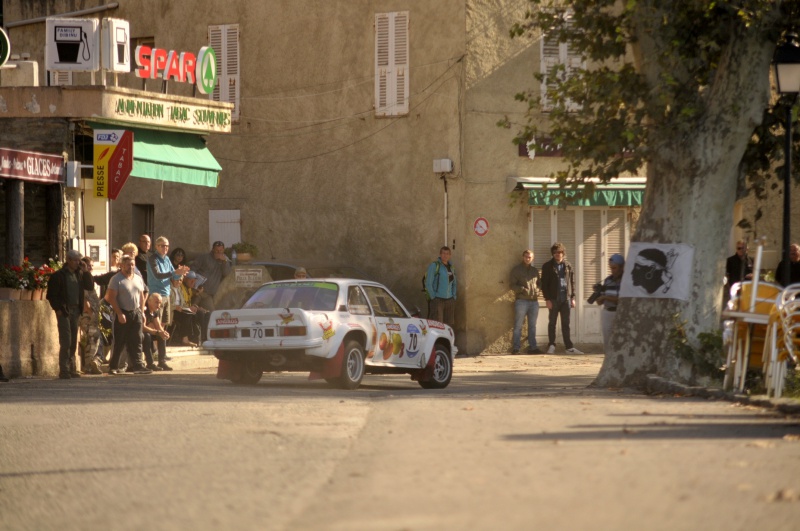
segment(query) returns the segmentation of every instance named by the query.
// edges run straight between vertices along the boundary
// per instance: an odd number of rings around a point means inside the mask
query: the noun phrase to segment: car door
[[[371,285],[362,285],[363,289],[371,306],[378,338],[377,347],[371,360],[373,364],[399,366],[411,366],[415,367],[419,365],[419,320],[411,318],[388,290],[381,286]]]

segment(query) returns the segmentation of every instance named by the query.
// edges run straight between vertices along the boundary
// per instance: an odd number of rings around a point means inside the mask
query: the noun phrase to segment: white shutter
[[[534,264],[537,268],[541,268],[541,265],[552,257],[550,253],[550,248],[553,242],[551,236],[552,232],[551,225],[551,211],[543,209],[532,209],[533,231],[533,238]]]
[[[547,112],[552,110],[552,102],[548,100],[547,93],[548,86],[553,86],[554,82],[550,78],[552,69],[560,63],[560,44],[554,39],[544,37],[541,41],[541,73],[544,77],[541,86],[541,94],[540,98],[543,111]]]
[[[582,248],[583,256],[579,273],[583,279],[583,299],[588,298],[592,292],[592,286],[596,283],[601,282],[606,276],[606,269],[602,246],[602,210],[598,209],[594,210],[586,209],[583,212],[583,244]]]
[[[607,258],[616,253],[625,256],[625,241],[626,209],[608,209],[607,222],[605,229],[605,241]]]
[[[208,26],[209,45],[214,49],[217,59],[217,84],[209,98],[215,101],[229,102],[235,105],[231,116],[234,121],[239,120],[240,104],[240,68],[239,45],[239,24],[221,25]]]
[[[48,71],[49,77],[49,86],[70,86],[73,84],[72,71],[53,71]]]
[[[409,84],[409,52],[408,29],[409,13],[405,11],[392,13],[379,13],[375,15],[375,110],[377,116],[392,116],[408,114]]]
[[[241,242],[241,217],[240,210],[209,210],[209,236],[208,249],[210,249],[214,241],[222,241],[226,247],[230,247],[234,243]]]

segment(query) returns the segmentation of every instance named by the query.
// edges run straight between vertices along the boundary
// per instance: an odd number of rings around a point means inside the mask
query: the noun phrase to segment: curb
[[[752,396],[740,393],[728,392],[718,388],[708,388],[697,386],[690,386],[670,381],[655,375],[646,375],[646,393],[651,394],[678,394],[684,396],[694,396],[703,398],[727,400],[733,402],[775,410],[788,415],[800,415],[800,401],[792,399],[778,399],[770,398],[765,395]]]

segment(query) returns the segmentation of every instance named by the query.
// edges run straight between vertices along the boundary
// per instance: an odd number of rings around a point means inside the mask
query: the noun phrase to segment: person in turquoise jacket
[[[440,249],[439,258],[428,266],[425,278],[426,293],[430,302],[428,318],[444,323],[455,328],[455,303],[457,296],[457,286],[455,268],[450,262],[451,252],[450,247],[444,246]]]

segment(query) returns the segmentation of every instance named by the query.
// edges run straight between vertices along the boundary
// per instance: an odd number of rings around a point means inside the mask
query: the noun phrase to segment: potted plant
[[[23,288],[21,276],[20,277],[21,269],[19,266],[14,266],[4,265],[0,267],[0,299],[5,300],[19,300],[20,296],[20,290]]]
[[[257,247],[254,244],[244,241],[233,243],[228,254],[232,259],[232,252],[236,250],[237,260],[246,262],[257,256],[259,251]]]

